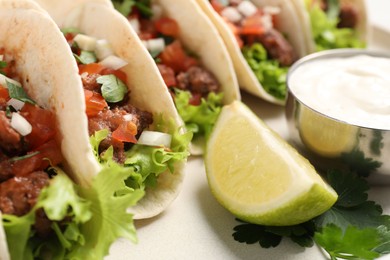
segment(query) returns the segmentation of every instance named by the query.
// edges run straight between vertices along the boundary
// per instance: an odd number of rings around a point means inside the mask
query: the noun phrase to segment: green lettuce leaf
[[[50,258],[57,259],[65,257],[66,249],[70,249],[76,244],[83,242],[83,238],[71,241],[72,240],[63,240],[62,230],[67,233],[68,226],[72,224],[62,220],[71,219],[75,225],[87,222],[91,217],[91,213],[88,202],[77,195],[76,187],[68,177],[58,168],[53,168],[57,174],[52,180],[49,186],[44,188],[41,192],[37,203],[29,213],[20,217],[9,215],[3,215],[3,223],[5,230],[10,251],[11,259],[31,259],[45,255],[50,255]],[[43,208],[48,218],[53,221],[62,221],[60,222],[53,222],[52,227],[57,235],[57,237],[43,240],[35,236],[31,226],[35,223],[35,215],[37,210]],[[62,228],[56,227],[56,225],[61,225]],[[58,245],[63,245],[62,250]]]
[[[188,148],[192,138],[192,133],[189,132],[182,134],[173,120],[164,120],[161,115],[154,116],[155,126],[155,131],[157,131],[171,134],[172,138],[170,150],[160,147],[156,147],[141,145],[133,145],[131,149],[126,152],[126,159],[124,165],[120,166],[128,175],[126,182],[127,188],[144,191],[146,187],[154,187],[160,174],[168,170],[173,174],[175,170],[174,167],[178,162],[185,161],[189,155]],[[107,130],[100,130],[90,137],[90,141],[98,161],[103,165],[112,162],[113,154],[113,148],[111,147],[101,154],[98,153],[98,149],[100,142],[109,135]]]
[[[137,241],[135,230],[131,214],[127,213],[127,208],[133,206],[145,193],[141,190],[135,191],[127,187],[124,182],[130,175],[129,171],[112,161],[108,161],[103,165],[103,169],[94,179],[91,186],[83,188],[76,186],[60,169],[54,168],[57,173],[50,185],[42,190],[36,205],[27,215],[20,217],[9,215],[3,215],[3,223],[12,259],[32,259],[36,258],[65,259],[102,259],[108,252],[110,245],[118,238],[122,237],[133,241]],[[47,217],[53,221],[52,227],[54,235],[47,239],[41,239],[35,235],[32,227],[35,222],[35,212],[39,209],[44,209]]]
[[[192,94],[188,91],[183,91],[175,89],[176,95],[174,99],[175,104],[179,114],[185,123],[186,129],[194,134],[194,139],[201,137],[205,137],[207,140],[211,133],[215,123],[223,106],[222,101],[223,97],[223,93],[217,93],[211,92],[206,98],[201,98],[201,104],[196,106],[189,103]]]
[[[339,48],[365,48],[365,43],[360,40],[357,34],[356,30],[349,28],[336,28],[339,21],[338,18],[330,18],[318,5],[314,4],[310,5],[309,3],[309,14],[311,25],[311,27],[317,51]]]
[[[136,233],[131,214],[126,213],[127,208],[135,205],[138,200],[143,197],[144,193],[139,190],[135,191],[126,187],[124,181],[129,177],[129,171],[121,166],[112,161],[102,164],[103,170],[95,177],[91,188],[81,188],[80,191],[84,198],[91,202],[90,208],[93,214],[91,220],[81,225],[80,230],[85,239],[85,244],[74,246],[68,255],[67,253],[67,258],[74,259],[102,259],[108,252],[110,246],[116,239],[121,237],[136,242],[137,240]]]
[[[259,43],[256,43],[250,46],[243,46],[242,52],[248,64],[263,87],[266,92],[278,99],[284,100],[286,96],[286,79],[288,68],[286,67],[282,67],[277,60],[272,60],[267,58],[267,52],[263,46]]]

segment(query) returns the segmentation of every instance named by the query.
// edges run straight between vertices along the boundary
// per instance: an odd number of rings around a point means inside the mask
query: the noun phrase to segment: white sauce
[[[312,108],[320,112],[336,119],[356,125],[373,128],[384,129],[390,129],[390,59],[386,58],[381,58],[363,55],[347,58],[332,58],[319,60],[305,63],[292,73],[289,82],[289,86],[291,90],[300,101]]]

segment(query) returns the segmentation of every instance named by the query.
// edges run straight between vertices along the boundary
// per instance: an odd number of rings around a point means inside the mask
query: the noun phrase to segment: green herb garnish
[[[152,1],[148,0],[112,0],[113,4],[116,10],[117,10],[123,15],[127,17],[132,12],[133,8],[134,7],[135,7],[140,11],[141,15],[145,17],[145,18],[149,18],[153,16],[153,13],[150,7]]]
[[[8,65],[6,61],[0,61],[0,74],[6,75],[5,74],[4,70],[7,66]]]
[[[102,95],[106,101],[110,103],[114,103],[122,101],[128,91],[128,89],[124,82],[123,82],[118,78],[114,75],[110,74],[112,75],[107,75],[101,76],[97,78],[97,83],[102,84],[101,89]]]
[[[73,53],[74,56],[79,63],[84,64],[88,64],[97,62],[97,59],[95,53],[91,51],[86,51],[82,50],[80,54],[80,55],[75,54]]]
[[[345,173],[337,170],[330,170],[328,174],[327,180],[339,195],[339,198],[333,207],[321,215],[307,222],[295,226],[279,227],[272,227],[245,223],[239,225],[234,228],[233,236],[236,241],[249,244],[258,243],[264,248],[275,247],[280,243],[283,237],[288,238],[303,247],[310,247],[315,243],[328,252],[331,259],[373,259],[390,252],[390,216],[383,214],[381,206],[372,201],[368,200],[367,190],[370,189],[366,180],[353,172],[349,172]]]
[[[30,158],[40,153],[39,151],[35,151],[35,152],[27,154],[23,156],[15,157],[14,157],[9,160],[13,162],[22,160]]]
[[[23,88],[23,87],[17,85],[9,81],[6,81],[7,86],[10,98],[12,98],[25,102],[27,102],[32,104],[36,104],[27,94]]]

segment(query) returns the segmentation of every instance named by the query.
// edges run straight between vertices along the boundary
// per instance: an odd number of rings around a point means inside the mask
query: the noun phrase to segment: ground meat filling
[[[99,153],[101,153],[108,149],[112,145],[114,149],[114,160],[120,163],[124,163],[126,158],[125,153],[125,148],[130,148],[127,146],[125,147],[124,143],[116,140],[112,137],[112,132],[116,130],[122,124],[127,121],[131,121],[136,125],[137,129],[137,137],[147,128],[153,123],[153,115],[147,111],[143,111],[129,104],[119,107],[115,107],[112,109],[106,109],[100,112],[95,116],[88,119],[89,130],[89,134],[92,135],[97,131],[105,129],[109,130],[109,134],[106,139],[101,142],[99,148]]]
[[[27,214],[32,208],[36,203],[41,190],[49,184],[49,177],[46,172],[40,171],[36,171],[38,172],[33,172],[25,176],[14,177],[5,181],[0,184],[0,210],[5,214],[10,214],[20,216]]]
[[[340,21],[339,20],[338,27],[341,28],[352,28],[352,29],[356,27],[358,23],[358,11],[356,7],[352,5],[348,4],[341,6],[339,17]]]
[[[217,92],[219,88],[219,84],[216,78],[207,70],[203,68],[198,66],[194,66],[189,69],[185,72],[180,73],[176,76],[177,84],[177,88],[184,90],[188,90],[192,93],[196,93],[200,94],[205,97],[211,92]]]

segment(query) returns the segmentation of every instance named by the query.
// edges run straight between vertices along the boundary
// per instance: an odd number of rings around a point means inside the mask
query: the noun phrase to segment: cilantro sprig
[[[368,194],[369,186],[366,179],[361,176],[369,176],[365,173],[352,170],[347,172],[343,172],[339,170],[329,170],[327,174],[328,183],[335,189],[339,196],[337,201],[332,208],[321,215],[307,222],[298,225],[283,227],[278,227],[266,226],[244,223],[237,225],[234,229],[233,237],[238,242],[250,244],[258,243],[261,247],[266,248],[275,247],[279,245],[283,238],[289,239],[295,243],[303,247],[311,247],[315,243],[323,248],[329,255],[330,259],[374,259],[385,254],[390,253],[390,216],[383,214],[382,207],[373,201],[368,200]],[[369,158],[364,158],[367,167],[362,167],[365,169],[376,169],[372,166],[375,161]],[[356,151],[353,154],[361,156],[360,152]]]

